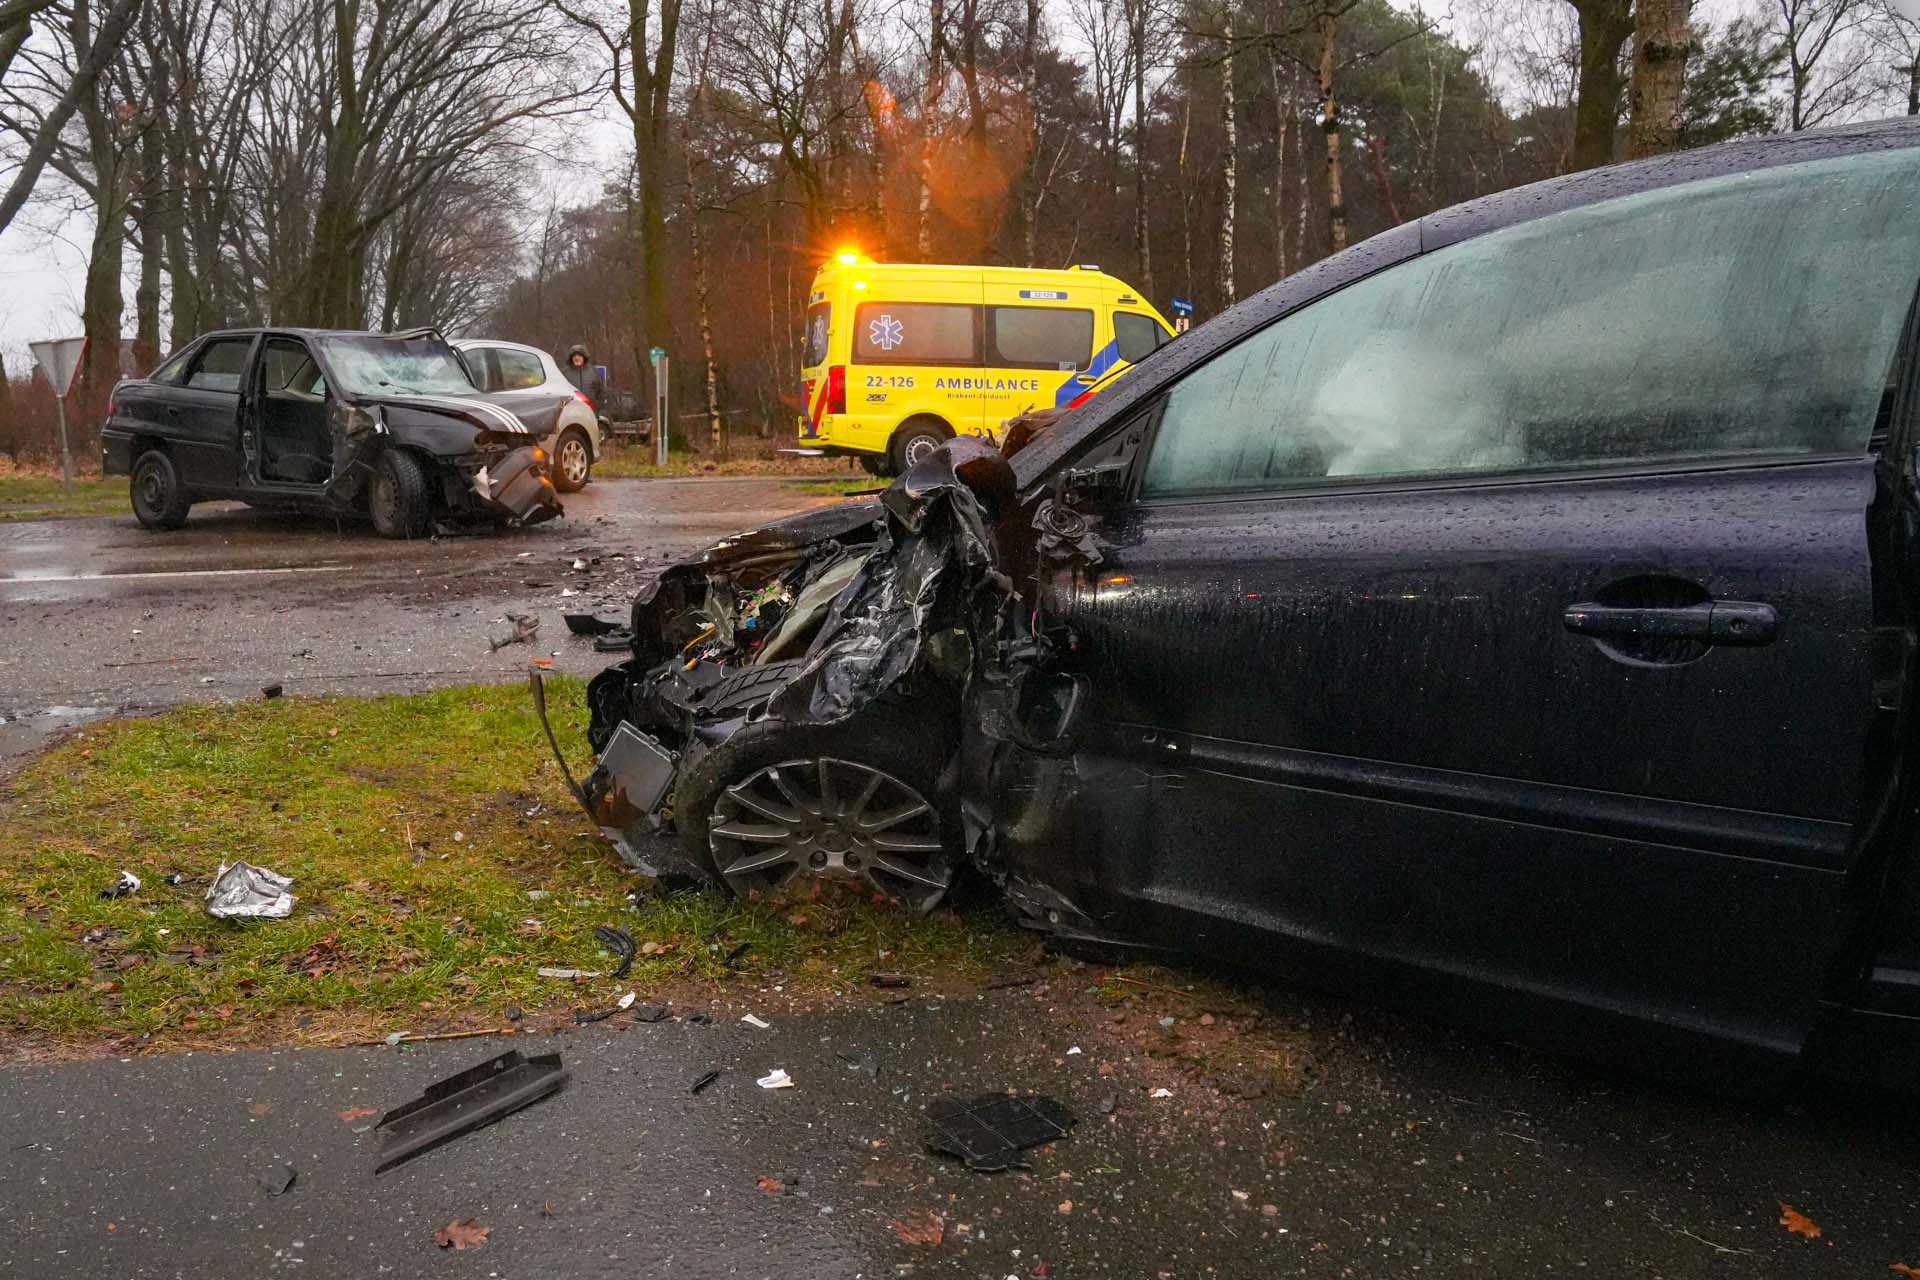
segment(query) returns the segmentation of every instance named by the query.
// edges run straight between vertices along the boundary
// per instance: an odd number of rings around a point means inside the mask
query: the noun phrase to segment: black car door
[[[1105,518],[1106,562],[1081,578],[1068,616],[1096,712],[1075,770],[1118,802],[1083,787],[1083,815],[1077,891],[1108,918],[1247,961],[1364,977],[1531,1015],[1538,1033],[1593,1034],[1593,1014],[1656,1030],[1655,1051],[1732,1044],[1784,1060],[1803,1040],[1836,943],[1848,872],[1887,784],[1875,687],[1874,441],[1920,270],[1920,149],[1705,180],[1565,211],[1424,254],[1300,309],[1188,373],[1164,399],[1130,500]]]
[[[256,339],[253,334],[210,338],[195,355],[180,386],[169,390],[163,410],[169,420],[163,425],[187,485],[203,490],[233,489],[242,484],[240,453],[240,413],[244,380]]]

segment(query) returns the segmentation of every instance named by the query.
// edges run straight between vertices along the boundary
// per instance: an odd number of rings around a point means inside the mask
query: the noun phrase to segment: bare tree
[[[25,149],[0,200],[0,231],[6,228],[23,207],[60,144],[62,132],[82,105],[96,97],[100,80],[127,37],[143,0],[113,0],[97,17],[89,0],[69,0],[63,30],[71,43],[63,75],[51,81],[42,77],[38,87],[45,92],[45,104],[25,110],[8,78],[32,30],[32,19],[53,6],[53,0],[7,0],[0,4],[0,83],[5,85],[9,112],[3,126],[23,143]]]
[[[1771,32],[1783,54],[1787,88],[1785,127],[1795,132],[1844,117],[1874,94],[1876,87],[1870,74],[1875,52],[1865,33],[1876,14],[1870,0],[1773,0],[1769,10]]]

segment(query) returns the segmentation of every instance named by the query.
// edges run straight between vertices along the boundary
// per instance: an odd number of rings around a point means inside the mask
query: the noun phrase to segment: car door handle
[[[179,417],[181,411],[178,406],[166,406],[166,412],[169,417]]]
[[[1076,376],[1076,381],[1083,385],[1094,385],[1098,380],[1098,376],[1092,373],[1083,373]]]
[[[1566,607],[1563,623],[1568,631],[1591,636],[1687,639],[1709,644],[1742,646],[1765,645],[1774,641],[1779,617],[1771,605],[1756,602],[1712,601],[1689,606],[1667,607],[1611,606],[1595,603],[1577,603]]]

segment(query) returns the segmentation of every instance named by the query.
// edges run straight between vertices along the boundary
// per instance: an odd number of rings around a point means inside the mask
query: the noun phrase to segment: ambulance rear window
[[[854,360],[867,363],[913,364],[979,364],[978,307],[962,304],[895,302],[862,303],[857,309],[853,339]]]
[[[817,367],[827,360],[831,310],[831,303],[821,302],[808,307],[804,337],[802,362],[805,367]]]

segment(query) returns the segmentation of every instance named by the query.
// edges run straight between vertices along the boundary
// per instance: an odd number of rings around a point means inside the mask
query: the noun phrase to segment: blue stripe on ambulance
[[[1108,343],[1095,354],[1088,369],[1071,374],[1056,388],[1054,407],[1064,407],[1086,390],[1090,383],[1079,383],[1079,377],[1090,375],[1094,383],[1120,362],[1116,339]]]

